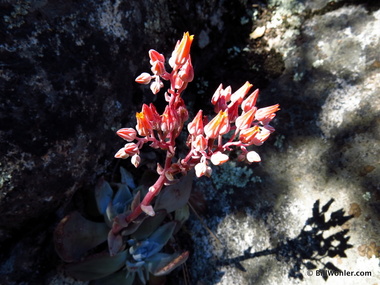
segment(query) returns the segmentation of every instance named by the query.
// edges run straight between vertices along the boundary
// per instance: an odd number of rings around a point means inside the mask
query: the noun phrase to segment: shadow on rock
[[[327,221],[325,215],[334,201],[334,199],[330,199],[320,210],[320,203],[317,199],[312,209],[312,217],[308,218],[300,233],[296,238],[287,240],[281,243],[275,248],[251,253],[251,247],[244,251],[243,255],[234,258],[224,259],[217,261],[217,266],[235,266],[242,271],[246,271],[241,262],[249,259],[256,258],[261,256],[276,255],[277,259],[289,263],[291,267],[288,273],[289,277],[303,280],[304,276],[301,272],[302,267],[308,270],[319,270],[324,280],[328,280],[328,274],[329,270],[335,273],[343,272],[330,262],[324,262],[325,258],[338,256],[341,257],[347,257],[345,251],[353,246],[348,243],[349,238],[348,234],[349,230],[345,229],[325,237],[323,235],[328,231],[344,224],[354,216],[346,216],[344,210],[341,209],[331,213],[330,217]]]

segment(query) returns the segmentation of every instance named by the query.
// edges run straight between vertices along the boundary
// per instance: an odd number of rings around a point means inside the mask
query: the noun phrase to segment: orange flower
[[[136,117],[137,121],[136,129],[139,135],[142,136],[148,136],[152,131],[152,125],[150,121],[148,119],[144,112],[139,112],[141,113],[136,113]]]
[[[259,89],[257,89],[254,91],[242,102],[241,107],[242,108],[244,112],[246,112],[255,106],[258,98],[259,93]]]
[[[241,130],[240,133],[239,139],[242,143],[251,144],[251,142],[260,131],[260,128],[257,126],[255,126],[250,128]]]
[[[204,131],[207,137],[210,138],[215,138],[221,135],[225,134],[230,130],[230,126],[229,122],[228,113],[224,111],[219,111],[219,113],[204,127]]]
[[[230,99],[232,103],[236,102],[237,100],[240,104],[241,103],[246,95],[249,91],[253,85],[251,84],[247,81],[245,84],[232,94]]]
[[[176,69],[175,66],[183,65],[186,61],[189,55],[190,51],[190,49],[194,36],[189,34],[187,31],[183,36],[182,40],[177,42],[177,44],[175,48],[169,61],[170,66],[174,69]]]
[[[254,106],[252,109],[247,112],[244,113],[236,119],[235,124],[237,129],[245,129],[250,127],[252,122],[254,118],[254,115],[256,111],[256,109]]]
[[[206,138],[202,135],[198,135],[192,143],[193,146],[196,151],[204,151],[207,147],[207,142]]]
[[[277,104],[263,108],[258,109],[256,113],[255,114],[255,119],[259,121],[262,121],[271,115],[279,110],[279,104]]]
[[[168,106],[167,105],[161,117],[161,130],[166,134],[175,130],[178,126],[178,117],[176,113]]]
[[[202,110],[199,110],[192,122],[188,123],[187,127],[190,134],[193,135],[198,135],[203,134],[203,114]]]
[[[253,145],[259,146],[263,144],[269,137],[271,133],[268,129],[264,128],[260,128],[257,126],[248,129],[242,130],[241,130],[240,134],[239,139],[242,142],[250,145],[255,144]]]

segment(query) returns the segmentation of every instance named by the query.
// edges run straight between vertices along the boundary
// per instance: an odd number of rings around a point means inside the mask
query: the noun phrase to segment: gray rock
[[[200,38],[192,54],[197,78],[184,97],[194,114],[199,107],[211,115],[210,99],[216,87],[222,82],[235,88],[248,80],[261,90],[258,107],[280,103],[281,109],[274,123],[276,134],[257,150],[263,159],[259,165],[229,164],[214,169],[213,178],[195,180],[194,193],[202,193],[209,212],[200,211],[201,218],[217,238],[213,237],[193,215],[186,228],[192,239],[179,241],[194,248],[187,264],[191,284],[293,284],[299,281],[288,277],[292,264],[291,260],[277,260],[274,250],[280,244],[298,237],[317,199],[323,205],[334,198],[328,214],[341,208],[357,216],[337,230],[348,229],[352,248],[346,250],[347,258],[334,257],[325,259],[343,270],[372,272],[372,277],[330,277],[326,283],[335,284],[343,280],[345,284],[374,283],[378,280],[379,210],[380,99],[376,91],[379,87],[379,52],[380,8],[376,1],[349,5],[342,1],[270,1],[269,5],[250,5],[249,1],[211,1],[204,3],[165,1],[46,1],[1,1],[0,84],[2,92],[0,99],[0,214],[0,273],[3,284],[81,284],[57,273],[61,264],[54,252],[51,236],[57,222],[72,208],[85,208],[87,193],[92,190],[98,176],[112,173],[115,166],[113,156],[123,143],[113,134],[119,127],[134,124],[133,116],[143,102],[160,101],[134,83],[135,76],[148,68],[147,50],[154,48],[168,56],[175,41],[186,29]],[[248,248],[250,254],[262,251],[262,255],[241,262],[246,273],[234,266],[218,265],[218,261],[242,256]],[[321,276],[308,276],[305,267],[300,269],[307,284],[321,284]],[[256,39],[248,39],[255,28],[264,26],[266,34]],[[184,284],[182,271],[176,271],[168,283]]]

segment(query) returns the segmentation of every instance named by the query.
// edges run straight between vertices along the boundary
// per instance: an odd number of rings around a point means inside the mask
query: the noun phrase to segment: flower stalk
[[[159,177],[139,204],[133,208],[131,213],[125,216],[122,221],[115,219],[110,235],[114,238],[126,227],[142,215],[154,215],[154,211],[151,205],[153,200],[160,192],[165,185],[172,184],[176,181],[175,177],[180,174],[184,175],[194,168],[197,177],[210,176],[212,172],[210,162],[215,165],[223,164],[229,160],[229,152],[234,148],[240,151],[239,160],[244,160],[249,163],[262,161],[260,157],[255,151],[246,149],[253,145],[261,145],[275,129],[268,124],[274,119],[279,108],[278,104],[263,108],[256,108],[256,104],[259,93],[258,89],[248,94],[253,85],[247,81],[233,94],[230,86],[223,88],[222,83],[218,88],[211,99],[216,115],[210,119],[203,115],[203,111],[199,110],[196,116],[187,124],[188,136],[186,143],[189,149],[188,155],[181,159],[176,156],[176,139],[180,135],[189,116],[187,108],[181,95],[188,85],[194,78],[194,71],[190,54],[193,37],[187,31],[176,45],[168,62],[172,70],[168,72],[165,66],[165,56],[154,50],[150,50],[149,55],[152,74],[145,72],[136,78],[136,82],[142,84],[150,84],[150,88],[153,94],[158,94],[164,86],[164,81],[169,82],[170,86],[164,94],[167,105],[164,111],[160,116],[153,104],[148,105],[144,104],[141,111],[136,113],[137,128],[123,128],[116,133],[128,143],[116,153],[115,157],[125,159],[131,156],[133,164],[137,167],[140,161],[139,153],[141,148],[147,143],[152,147],[166,152],[166,159],[163,167],[158,165],[157,170]],[[229,140],[225,138],[230,134]],[[110,248],[114,246],[110,244]]]

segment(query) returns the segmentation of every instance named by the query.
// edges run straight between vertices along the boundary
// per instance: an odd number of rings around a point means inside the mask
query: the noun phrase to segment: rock
[[[196,78],[184,96],[192,114],[202,107],[207,115],[212,113],[210,99],[218,84],[240,86],[248,80],[261,90],[258,107],[279,103],[282,108],[273,124],[276,129],[275,135],[257,150],[263,162],[248,166],[238,163],[215,168],[212,178],[195,180],[195,193],[205,198],[197,200],[199,210],[208,207],[208,212],[199,213],[216,238],[193,217],[185,227],[190,236],[180,240],[180,244],[191,247],[193,251],[187,263],[191,284],[294,284],[295,280],[287,277],[292,266],[289,260],[276,260],[274,253],[242,261],[246,273],[233,266],[218,266],[216,260],[241,256],[250,247],[250,253],[273,249],[280,243],[297,237],[311,214],[315,201],[319,199],[322,205],[334,197],[330,212],[341,208],[348,212],[351,205],[356,204],[362,213],[340,227],[348,230],[354,248],[346,250],[347,258],[333,257],[328,260],[341,269],[372,272],[372,276],[351,278],[347,284],[374,283],[378,262],[375,256],[361,256],[357,247],[368,248],[379,243],[379,143],[380,135],[379,106],[379,38],[380,8],[376,0],[366,3],[338,1],[269,1],[268,5],[252,5],[246,0],[226,1],[222,0],[199,3],[192,1],[69,1],[41,0],[37,1],[5,1],[1,3],[0,85],[3,92],[0,98],[0,214],[0,273],[3,284],[81,284],[60,274],[60,261],[53,250],[52,233],[59,220],[70,210],[86,208],[86,194],[91,192],[98,176],[111,174],[115,166],[113,155],[124,143],[113,133],[119,128],[135,124],[134,115],[144,103],[153,102],[162,108],[164,102],[134,83],[134,77],[149,68],[147,51],[153,48],[169,56],[175,41],[187,30],[200,37],[192,52]],[[265,33],[253,40],[248,40],[255,27],[265,27]],[[304,280],[311,284],[320,284],[321,276],[308,277],[303,267]],[[178,271],[171,277],[178,284],[184,284],[182,273]],[[336,279],[331,277],[325,284],[333,283]]]
[[[141,107],[141,102],[154,100],[154,96],[133,82],[140,72],[149,68],[148,50],[153,47],[168,56],[177,40],[186,29],[197,35],[204,28],[204,39],[210,38],[215,43],[207,45],[203,63],[214,60],[213,52],[227,43],[221,34],[228,36],[234,32],[225,33],[226,22],[241,21],[237,13],[231,18],[224,18],[229,11],[228,5],[222,1],[203,3],[164,1],[69,1],[42,0],[38,1],[4,1],[0,2],[1,34],[0,55],[1,61],[0,84],[2,92],[0,100],[0,153],[1,157],[0,172],[0,242],[1,246],[0,263],[3,264],[0,274],[5,275],[4,284],[46,284],[46,273],[59,263],[51,246],[50,237],[55,224],[71,209],[85,207],[81,193],[91,192],[98,176],[111,173],[115,166],[113,156],[123,143],[115,134],[116,130],[128,124],[135,124],[134,115]],[[55,257],[54,263],[35,256],[46,248],[50,256]],[[24,260],[35,264],[31,266],[14,266],[13,260]],[[245,7],[243,2],[236,1],[235,9],[241,13]],[[18,248],[24,249],[35,243],[35,248],[28,250],[14,250]],[[46,236],[42,243],[38,242],[40,235]],[[199,20],[190,25],[195,18]]]
[[[210,180],[197,180],[194,187],[204,195],[209,213],[203,216],[204,222],[219,239],[220,243],[194,219],[189,226],[194,242],[194,255],[188,260],[188,266],[194,281],[200,281],[204,284],[295,284],[296,279],[288,277],[292,268],[292,260],[277,260],[274,253],[241,262],[241,266],[217,266],[217,261],[244,256],[246,250],[251,253],[259,253],[268,249],[274,249],[287,239],[297,238],[312,212],[313,205],[319,198],[324,205],[332,197],[336,201],[329,207],[332,211],[343,209],[347,215],[354,204],[362,212],[339,229],[348,229],[352,248],[345,251],[347,258],[333,257],[324,259],[342,270],[372,274],[368,276],[330,277],[326,282],[315,273],[324,266],[307,271],[305,266],[301,271],[306,284],[335,284],[338,277],[347,284],[368,283],[377,283],[378,259],[374,249],[368,257],[357,249],[368,247],[379,243],[379,183],[380,171],[378,160],[380,153],[380,123],[379,70],[378,66],[380,45],[378,34],[380,22],[380,8],[378,4],[366,5],[355,4],[346,5],[341,0],[334,3],[327,1],[272,1],[277,3],[269,15],[264,13],[259,24],[267,27],[266,33],[251,46],[246,47],[247,52],[258,53],[257,46],[279,55],[283,60],[285,68],[276,80],[270,79],[266,88],[256,85],[261,90],[258,107],[278,103],[281,109],[272,125],[276,128],[275,136],[255,150],[261,155],[262,162],[244,171],[253,179],[248,181],[245,175],[239,174],[246,166],[241,164],[215,169]],[[332,232],[325,232],[322,236],[326,237]],[[254,68],[260,67],[260,61]]]

